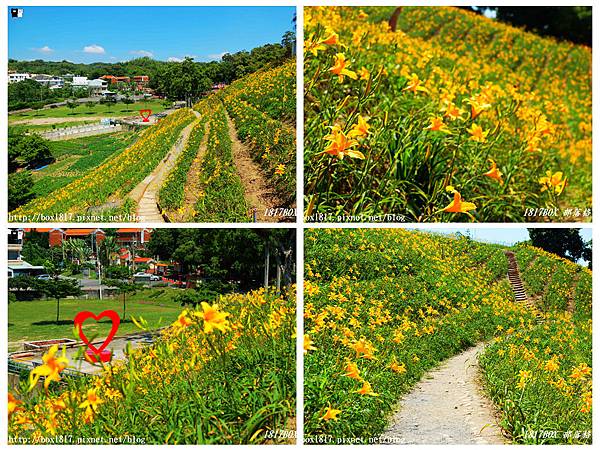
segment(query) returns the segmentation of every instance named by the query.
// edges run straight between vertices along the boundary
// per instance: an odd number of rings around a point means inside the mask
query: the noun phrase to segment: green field
[[[94,299],[64,299],[60,301],[60,322],[56,325],[56,300],[46,300],[21,301],[9,303],[8,308],[8,325],[9,351],[19,350],[23,341],[63,338],[73,338],[73,319],[78,312],[86,310],[97,314],[108,309],[114,309],[121,317],[123,309],[122,296],[102,300]],[[137,319],[142,316],[153,329],[171,324],[178,316],[182,309],[181,305],[175,302],[174,298],[178,290],[170,288],[153,288],[144,290],[127,298],[126,313],[127,319],[121,323],[117,335],[125,335],[139,330],[131,320],[131,315]],[[84,325],[87,337],[96,334],[100,337],[107,335],[110,328],[110,321],[103,320],[98,323],[87,321]]]
[[[37,110],[16,114],[9,114],[9,123],[19,121],[46,118],[80,118],[101,116],[112,117],[120,117],[136,115],[140,109],[151,109],[154,114],[165,110],[162,100],[150,100],[127,105],[122,103],[112,104],[96,104],[92,109],[84,104],[72,109],[66,106]]]
[[[10,125],[10,129],[21,133],[29,132],[36,133],[41,133],[57,129],[67,128],[77,126],[81,126],[93,124],[97,124],[100,122],[96,119],[92,119],[88,120],[84,120],[70,121],[61,122],[57,124],[28,124]]]
[[[83,176],[90,170],[102,164],[106,159],[119,153],[134,142],[138,135],[134,132],[118,132],[120,133],[107,134],[62,141],[49,141],[51,153],[57,161],[42,170],[33,171],[34,184],[33,189],[36,196],[44,196],[58,189]]]

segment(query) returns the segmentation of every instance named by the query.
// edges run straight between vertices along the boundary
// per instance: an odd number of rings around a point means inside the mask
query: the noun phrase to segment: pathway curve
[[[183,129],[177,141],[166,156],[148,176],[132,190],[129,196],[138,204],[136,212],[140,222],[164,222],[164,219],[158,207],[158,193],[168,175],[175,165],[178,157],[184,149],[196,121],[194,121]],[[192,110],[196,117],[200,117],[200,114],[196,111]]]
[[[258,222],[277,222],[277,217],[265,214],[267,209],[280,207],[282,203],[279,199],[274,189],[271,188],[266,181],[259,167],[252,158],[249,148],[239,140],[236,133],[234,124],[228,114],[227,119],[230,137],[232,142],[232,155],[239,176],[244,187],[245,197],[250,207],[256,209],[256,217]]]
[[[484,348],[485,342],[448,359],[437,368],[428,373],[402,400],[388,427],[380,438],[382,443],[393,444],[506,444],[494,417],[492,403],[484,396],[480,383],[477,356]]]

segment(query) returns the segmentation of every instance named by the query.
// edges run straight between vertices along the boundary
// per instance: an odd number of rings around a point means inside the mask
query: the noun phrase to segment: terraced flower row
[[[487,348],[480,361],[491,397],[502,411],[502,427],[510,433],[515,443],[536,444],[556,444],[591,443],[592,417],[592,316],[574,318],[568,313],[553,312],[548,315],[544,324],[531,329],[511,333],[499,338]]]
[[[195,207],[196,214],[194,220],[200,222],[247,222],[251,220],[249,208],[244,195],[244,189],[232,158],[232,142],[230,137],[225,109],[222,103],[214,95],[204,100],[205,104],[200,107],[213,111],[207,121],[209,130],[206,153],[203,159],[203,170],[200,176],[201,191]]]
[[[273,442],[268,436],[268,430],[289,429],[295,415],[295,296],[293,291],[278,295],[260,289],[243,295],[237,294],[222,297],[217,305],[204,303],[196,308],[184,309],[177,320],[163,331],[153,346],[130,350],[128,361],[112,363],[99,377],[76,379],[64,377],[63,369],[79,364],[61,357],[56,347],[48,352],[43,368],[31,373],[31,383],[35,385],[37,372],[51,370],[52,380],[46,379],[50,389],[33,394],[26,392],[30,384],[26,379],[22,391],[9,394],[9,434],[12,439],[39,439],[70,435],[72,439],[106,436],[108,429],[111,436],[134,436],[148,444],[241,444]],[[57,381],[66,382],[66,386],[57,387]],[[274,441],[285,442],[285,438]]]
[[[314,214],[400,214],[413,221],[494,221],[589,220],[591,205],[591,50],[543,39],[455,8],[402,7],[398,21],[398,31],[391,31],[388,21],[394,9],[386,7],[305,7],[305,97],[306,113],[305,136],[305,189],[308,219]],[[549,217],[535,208],[558,208],[558,215]]]
[[[402,230],[330,229],[306,230],[305,249],[305,433],[309,440],[359,437],[366,438],[378,436],[386,426],[388,417],[396,403],[428,370],[443,360],[480,341],[492,338],[502,329],[532,328],[536,321],[530,311],[514,303],[508,282],[496,280],[501,265],[499,257],[487,258],[492,254],[504,256],[499,248],[477,244],[464,238],[451,239]]]
[[[591,276],[590,271],[566,259],[533,247],[521,246],[516,252],[516,256],[520,269],[525,288],[529,296],[539,297],[539,303],[544,311],[562,311],[566,310],[570,299],[574,298],[578,283],[589,283],[588,277],[581,277],[582,273]]]
[[[168,116],[158,124],[144,131],[136,142],[128,148],[84,176],[55,191],[49,196],[39,198],[15,210],[11,214],[17,221],[21,218],[26,221],[34,222],[55,221],[73,221],[67,214],[84,213],[91,208],[101,207],[108,202],[115,204],[122,203],[125,196],[154,169],[176,141],[182,131],[195,117],[189,109],[182,109]]]
[[[250,147],[253,157],[262,167],[270,182],[281,195],[282,199],[290,203],[294,202],[296,191],[296,137],[295,133],[296,93],[295,61],[291,61],[283,66],[265,71],[258,72],[235,82],[224,90],[220,95],[230,116],[235,124],[238,137]]]
[[[184,150],[179,156],[175,166],[168,176],[160,190],[159,195],[159,204],[165,215],[171,216],[173,212],[179,210],[183,207],[185,186],[188,181],[188,173],[191,165],[198,156],[199,149],[206,132],[206,117],[202,116],[192,130]]]

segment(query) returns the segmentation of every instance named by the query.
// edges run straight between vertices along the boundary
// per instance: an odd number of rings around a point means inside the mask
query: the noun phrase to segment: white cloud
[[[130,51],[130,55],[131,54],[143,57],[148,57],[152,58],[154,56],[152,52],[144,50],[134,50]]]
[[[105,54],[105,49],[98,45],[94,44],[92,45],[86,46],[82,49],[84,53],[97,54]]]
[[[195,55],[184,55],[183,57],[179,57],[173,56],[168,57],[167,60],[169,62],[183,62],[185,58],[189,58],[194,59],[198,57]]]
[[[230,52],[225,51],[220,53],[215,54],[211,54],[207,55],[209,60],[217,61],[222,59],[223,56]]]
[[[47,45],[39,48],[34,48],[33,50],[37,52],[43,53],[47,54],[52,53],[55,51]]]

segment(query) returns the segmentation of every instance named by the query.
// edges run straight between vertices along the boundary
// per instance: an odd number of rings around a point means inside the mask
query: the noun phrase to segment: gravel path
[[[436,369],[428,373],[401,401],[385,432],[381,436],[381,443],[392,444],[502,444],[506,443],[494,418],[492,403],[483,395],[479,380],[477,356],[483,349],[485,344],[481,343],[458,355],[448,359]]]
[[[157,196],[166,178],[175,165],[179,155],[184,149],[190,134],[196,123],[195,120],[183,130],[178,139],[164,159],[159,163],[152,173],[133,189],[128,196],[138,203],[136,214],[140,218],[139,222],[147,222],[160,223],[165,221],[158,207]],[[200,113],[193,111],[198,118]]]

